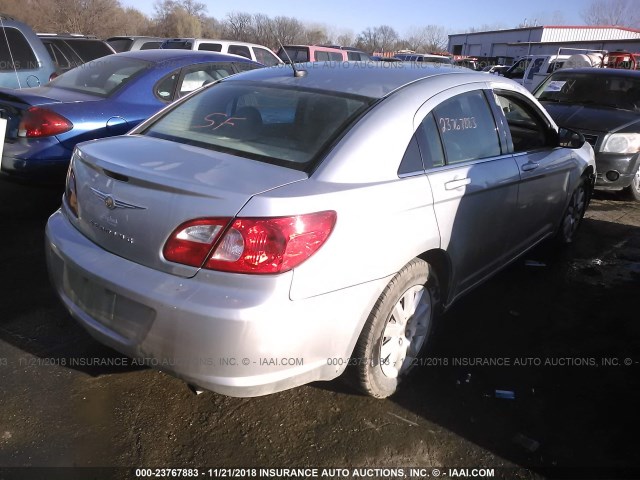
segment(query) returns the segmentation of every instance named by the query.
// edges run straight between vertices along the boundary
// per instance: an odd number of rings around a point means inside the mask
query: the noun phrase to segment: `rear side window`
[[[17,29],[10,27],[4,27],[4,34],[0,33],[0,71],[26,70],[30,70],[39,68],[39,64],[31,47],[22,33]]]
[[[429,113],[422,122],[416,133],[424,162],[425,168],[428,169],[445,165],[445,160],[440,133],[438,127],[434,117],[433,113]]]
[[[204,51],[221,52],[222,46],[221,44],[215,43],[201,43],[198,48],[198,50]]]
[[[341,61],[343,60],[343,56],[341,53],[333,52],[329,52],[329,59],[332,61]]]
[[[501,150],[495,122],[490,108],[482,91],[478,90],[457,95],[443,102],[434,109],[434,114],[443,142],[448,165],[471,160],[486,158],[501,155]]]
[[[279,64],[278,60],[275,55],[263,48],[253,47],[254,52],[256,59],[256,61],[266,66],[273,66]]]
[[[48,42],[43,42],[49,54],[56,65],[60,68],[66,70],[72,68],[72,62],[56,44]]]
[[[405,176],[423,172],[424,168],[419,147],[415,136],[414,134],[404,155],[398,170],[398,176]]]
[[[228,52],[229,54],[233,54],[242,56],[246,58],[251,59],[251,54],[249,49],[247,46],[235,45],[229,45]]]
[[[329,61],[330,57],[328,52],[320,51],[316,51],[315,54],[315,61]]]
[[[225,63],[216,63],[212,64],[202,64],[196,65],[186,68],[178,89],[178,96],[181,97],[201,87],[235,73],[232,69],[231,64]]]

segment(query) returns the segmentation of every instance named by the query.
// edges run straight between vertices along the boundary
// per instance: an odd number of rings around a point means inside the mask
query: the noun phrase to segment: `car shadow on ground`
[[[47,219],[60,205],[64,184],[37,184],[0,178],[0,213],[3,219],[4,235],[0,236],[0,281],[2,286],[3,300],[0,305],[0,339],[30,355],[20,359],[20,366],[41,365],[32,356],[47,360],[51,365],[74,364],[73,368],[93,376],[102,374],[135,370],[143,367],[130,367],[130,361],[120,361],[121,355],[95,341],[74,321],[60,302],[49,282],[46,266],[44,246],[44,230]]]
[[[437,424],[513,463],[550,477],[595,478],[636,478],[640,471],[637,453],[640,443],[637,437],[637,406],[640,399],[640,325],[633,302],[640,291],[640,228],[586,218],[575,243],[560,252],[544,245],[532,251],[506,270],[462,299],[441,318],[421,362],[417,364],[405,388],[390,399],[423,419]]]

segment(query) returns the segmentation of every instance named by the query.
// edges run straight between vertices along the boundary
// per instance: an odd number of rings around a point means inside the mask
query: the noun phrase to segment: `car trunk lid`
[[[197,218],[212,217],[233,218],[252,196],[294,182],[306,179],[307,175],[303,172],[165,140],[141,136],[124,136],[82,144],[74,160],[74,173],[76,179],[79,219],[70,218],[82,233],[106,250],[135,262],[152,268],[187,277],[195,275],[199,268],[171,263],[164,259],[162,252],[167,239],[180,224]]]
[[[31,107],[38,106],[46,108],[49,106],[66,102],[101,100],[101,97],[79,93],[57,88],[49,87],[39,87],[19,90],[0,88],[0,118],[7,119],[7,127],[5,137],[5,141],[13,141],[18,138],[18,129],[23,113]]]

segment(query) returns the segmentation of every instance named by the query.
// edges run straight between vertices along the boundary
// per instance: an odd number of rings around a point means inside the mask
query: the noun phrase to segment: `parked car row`
[[[6,127],[1,167],[3,173],[26,178],[53,178],[66,172],[72,152],[77,143],[88,140],[123,134],[171,102],[205,85],[235,73],[263,66],[242,57],[205,52],[166,50],[157,49],[126,52],[112,55],[108,62],[95,62],[72,70],[41,87],[19,90],[0,88],[0,123]]]
[[[3,33],[0,37],[0,87],[19,88],[37,87],[44,84],[58,75],[79,65],[115,52],[107,43],[95,38],[77,35],[36,34],[29,26],[10,17],[0,15],[3,23]]]

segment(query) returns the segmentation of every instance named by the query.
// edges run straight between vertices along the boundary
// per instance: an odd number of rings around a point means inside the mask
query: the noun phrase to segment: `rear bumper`
[[[73,152],[63,147],[55,137],[42,138],[44,139],[17,141],[13,143],[5,142],[2,154],[0,171],[4,174],[26,178],[47,179],[52,176],[59,176],[63,179]]]
[[[302,300],[290,301],[289,292],[294,272],[271,276],[241,275],[202,271],[192,278],[184,278],[148,268],[108,253],[91,242],[74,228],[59,210],[50,217],[46,231],[46,247],[49,272],[58,295],[71,313],[96,339],[129,356],[142,358],[151,366],[172,373],[188,382],[222,394],[245,397],[268,394],[318,380],[330,380],[342,373],[364,322],[377,298],[389,279],[383,279]]]

